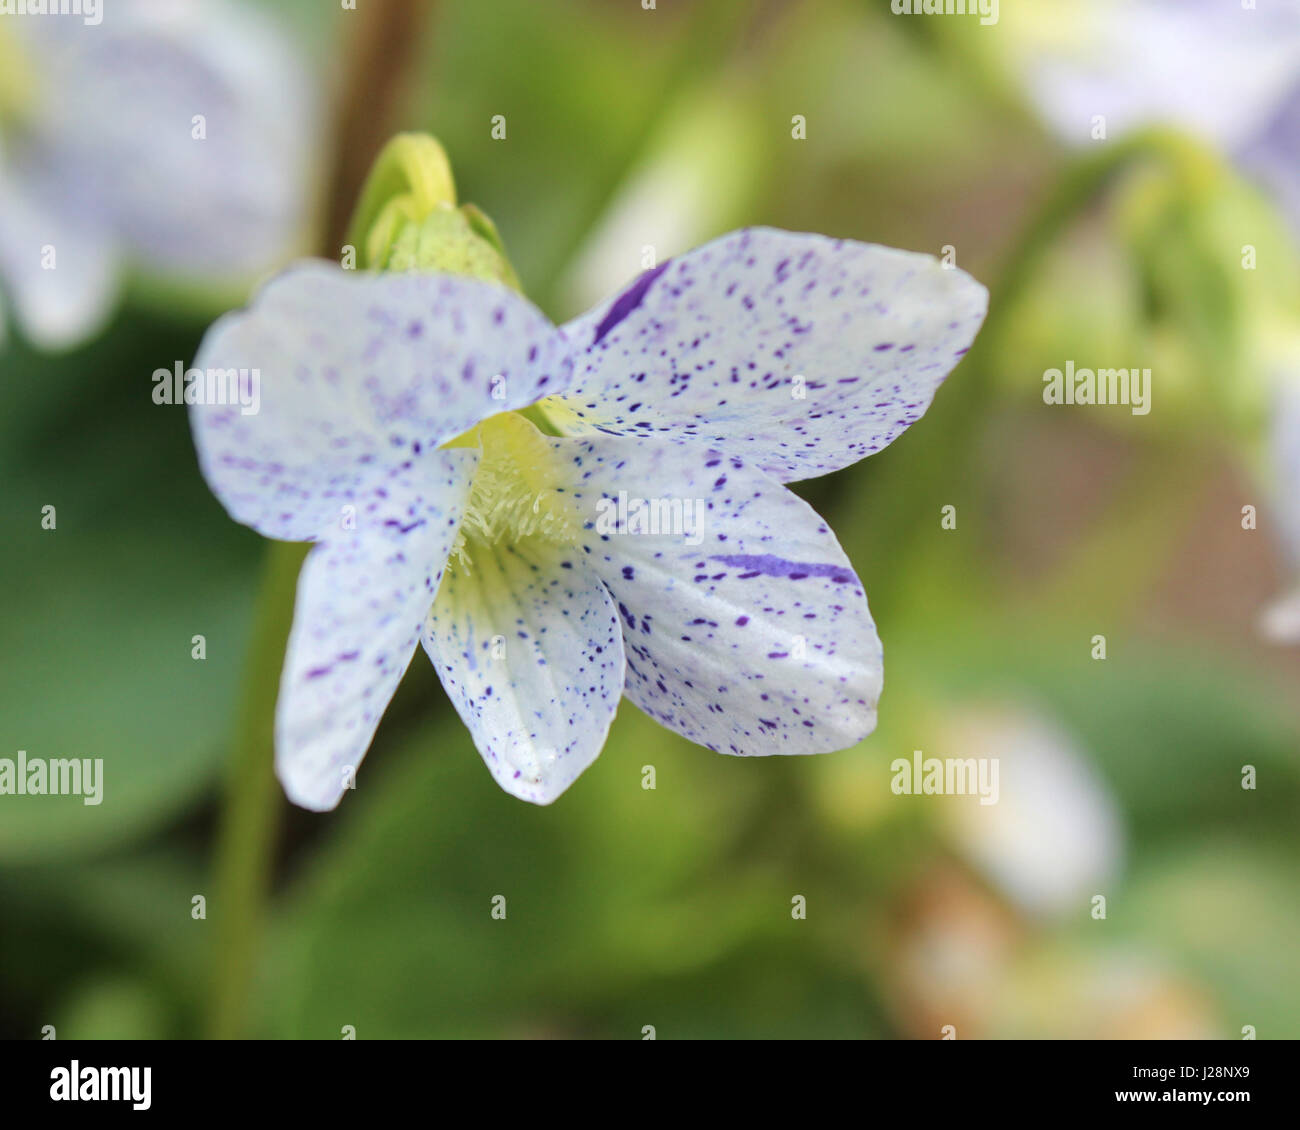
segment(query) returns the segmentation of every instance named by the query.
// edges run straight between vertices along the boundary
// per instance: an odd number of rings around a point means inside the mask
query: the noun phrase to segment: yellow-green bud
[[[365,183],[349,231],[348,242],[358,249],[359,267],[385,271],[429,271],[459,274],[496,282],[518,289],[519,283],[492,222],[472,204],[458,208],[450,164],[440,144],[428,135],[409,133],[396,136],[383,148]]]

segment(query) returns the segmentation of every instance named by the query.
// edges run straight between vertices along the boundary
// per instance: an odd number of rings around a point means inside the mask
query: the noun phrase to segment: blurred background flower
[[[494,787],[426,664],[407,673],[347,805],[322,817],[222,789],[241,703],[273,686],[280,658],[254,639],[261,540],[228,520],[199,478],[183,408],[151,403],[151,371],[190,358],[210,315],[171,287],[137,292],[82,349],[50,357],[10,340],[0,432],[5,532],[1,757],[103,757],[105,800],[0,796],[0,1034],[187,1036],[229,1031],[320,1038],[402,1036],[723,1036],[1070,1036],[1300,1036],[1300,846],[1293,831],[1300,794],[1300,656],[1259,640],[1258,612],[1287,585],[1286,517],[1269,439],[1293,333],[1300,264],[1280,196],[1238,147],[1183,115],[1090,139],[1087,125],[1135,74],[1168,105],[1245,113],[1266,78],[1281,98],[1299,76],[1273,41],[1244,69],[1255,38],[1191,29],[1137,56],[1110,56],[1076,143],[1058,135],[1040,77],[1066,47],[1087,48],[1068,21],[1082,18],[1122,41],[1144,26],[1146,3],[1002,5],[1002,18],[892,16],[888,0],[726,0],[705,5],[371,0],[356,13],[299,0],[258,6],[285,24],[315,88],[337,90],[406,56],[396,94],[311,105],[324,122],[364,109],[380,133],[428,129],[448,148],[461,192],[496,220],[527,293],[558,321],[665,256],[750,222],[945,254],[991,288],[988,327],[916,428],[871,461],[799,487],[842,537],[887,645],[879,730],[855,749],[818,758],[725,759],[673,737],[624,702],[601,758],[554,807],[533,812]],[[1000,757],[1000,803],[891,792],[891,763],[919,749],[938,757]],[[1043,403],[1044,370],[1076,365],[1152,368],[1152,411]],[[185,173],[186,223],[216,260],[235,255],[220,207],[238,199],[252,162],[210,200]],[[324,198],[348,198],[334,139],[305,146]],[[234,105],[277,108],[259,93],[272,71],[236,68]],[[373,21],[417,8],[433,16],[394,46]],[[1038,48],[1022,46],[1025,10],[1068,20]],[[102,138],[129,177],[144,161],[127,153],[125,114]],[[1174,48],[1197,35],[1210,58],[1193,83]],[[259,876],[249,900],[231,903],[223,877],[245,868]],[[240,811],[254,835],[218,835]]]
[[[1187,315],[1186,346],[1201,346],[1204,371],[1194,394],[1216,420],[1226,407],[1228,423],[1242,428],[1249,446],[1269,449],[1258,463],[1294,573],[1300,573],[1295,530],[1300,524],[1300,499],[1292,454],[1300,445],[1300,420],[1294,407],[1300,385],[1300,294],[1295,279],[1296,240],[1300,240],[1300,0],[1237,3],[1233,0],[1108,0],[1086,5],[1073,0],[1047,0],[1009,12],[1008,34],[998,43],[1011,69],[1021,75],[1038,112],[1068,145],[1088,146],[1147,127],[1171,126],[1213,147],[1248,181],[1267,195],[1290,226],[1293,242],[1270,230],[1266,245],[1277,259],[1258,275],[1256,236],[1269,222],[1225,170],[1185,168],[1185,179],[1224,181],[1212,187],[1139,184],[1132,189],[1127,208],[1129,240],[1138,244],[1151,303]],[[1300,641],[1294,593],[1266,608],[1262,620],[1265,636],[1283,644]],[[1204,155],[1184,154],[1187,164],[1205,165]]]
[[[950,808],[949,829],[957,849],[1027,914],[1049,918],[1067,916],[1115,880],[1122,851],[1122,836],[1114,801],[1074,742],[1054,724],[1021,707],[983,706],[964,714],[950,707],[947,741],[939,748],[959,751],[962,757],[997,759],[999,767],[994,804],[982,804],[978,796],[964,796]]]
[[[152,277],[152,285],[186,286],[208,297],[210,311],[242,297],[243,288],[302,248],[312,219],[312,182],[320,88],[311,82],[296,49],[269,17],[226,0],[115,0],[94,14],[9,14],[0,23],[0,58],[6,70],[0,93],[0,271],[15,317],[29,340],[41,347],[71,346],[99,329],[113,308],[125,272],[132,268]]]

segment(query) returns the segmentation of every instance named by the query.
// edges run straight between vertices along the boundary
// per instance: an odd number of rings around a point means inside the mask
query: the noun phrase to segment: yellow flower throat
[[[447,567],[470,573],[475,552],[495,553],[498,547],[539,540],[555,544],[571,542],[581,525],[574,502],[563,486],[563,466],[543,433],[528,416],[533,416],[546,424],[545,410],[529,409],[527,415],[512,411],[496,414],[444,446],[448,448],[470,447],[480,449],[480,460],[471,485],[465,512]]]

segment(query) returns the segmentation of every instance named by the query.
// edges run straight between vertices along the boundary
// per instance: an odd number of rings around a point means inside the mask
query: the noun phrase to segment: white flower
[[[1011,706],[969,708],[958,713],[947,727],[949,747],[963,755],[996,757],[1000,766],[998,802],[987,807],[968,797],[951,806],[949,829],[959,849],[1027,912],[1049,918],[1082,913],[1093,895],[1106,892],[1119,867],[1124,839],[1114,799],[1074,740],[1053,721],[1033,710]]]
[[[1300,182],[1300,0],[1263,0],[1248,9],[1238,0],[1043,0],[1009,15],[1016,60],[1033,91],[1038,109],[1066,141],[1092,145],[1094,118],[1105,118],[1107,137],[1114,138],[1135,128],[1155,124],[1175,125],[1203,137],[1271,181],[1283,199],[1294,201]]]
[[[23,332],[40,347],[70,346],[95,331],[111,312],[124,270],[135,265],[156,276],[221,285],[248,284],[292,255],[307,216],[315,115],[304,76],[286,42],[250,12],[215,0],[106,0],[98,25],[75,15],[28,14],[0,16],[0,278]]]
[[[874,729],[882,653],[861,584],[832,533],[810,507],[781,484],[837,470],[886,446],[925,411],[937,387],[972,341],[987,307],[984,287],[925,256],[813,235],[756,229],[731,234],[646,273],[618,295],[558,330],[522,296],[493,283],[447,274],[356,274],[325,263],[299,264],[266,286],[248,310],[225,316],[207,334],[195,366],[260,370],[261,413],[195,405],[191,417],[203,473],[232,516],[271,538],[316,541],[303,569],[276,717],[277,770],[291,800],[317,810],[336,805],[420,641],[494,777],[507,792],[536,803],[550,803],[598,756],[622,694],[670,729],[719,752],[741,755],[822,752],[849,747]],[[688,510],[704,519],[690,530],[663,519]]]

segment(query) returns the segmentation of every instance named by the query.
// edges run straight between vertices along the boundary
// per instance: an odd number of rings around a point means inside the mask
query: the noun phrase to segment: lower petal
[[[616,611],[608,591],[578,557],[533,537],[507,547],[471,543],[469,566],[453,564],[443,582],[425,630],[424,644],[450,697],[498,785],[516,797],[538,804],[550,804],[594,761],[603,746],[623,689],[624,655]]]
[[[740,755],[820,753],[848,747],[873,731],[882,683],[881,647],[861,584],[832,532],[804,501],[740,459],[686,444],[602,436],[586,440],[558,439],[551,442],[573,462],[573,496],[583,520],[587,563],[613,593],[623,623],[627,697],[663,725],[715,751]]]
[[[381,716],[410,662],[460,524],[477,456],[471,449],[440,451],[418,464],[419,479],[407,471],[390,475],[368,495],[355,516],[354,528],[329,532],[312,548],[299,579],[293,626],[281,682],[276,721],[276,769],[288,795],[297,805],[316,810],[332,809],[352,784],[356,769],[369,746]],[[429,480],[433,466],[442,477]]]

